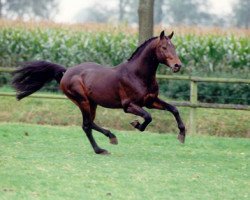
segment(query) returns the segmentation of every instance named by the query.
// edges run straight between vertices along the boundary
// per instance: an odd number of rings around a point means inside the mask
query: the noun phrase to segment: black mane
[[[153,37],[147,40],[137,48],[128,60],[129,61],[130,61],[137,57],[151,41],[157,38],[158,37]]]

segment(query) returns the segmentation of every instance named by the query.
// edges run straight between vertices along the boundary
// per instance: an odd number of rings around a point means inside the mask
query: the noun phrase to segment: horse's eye
[[[167,50],[167,47],[163,46],[162,48],[163,50]]]

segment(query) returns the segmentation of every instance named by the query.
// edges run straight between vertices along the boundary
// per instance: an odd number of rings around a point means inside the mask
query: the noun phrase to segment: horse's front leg
[[[170,104],[169,104],[158,98],[157,98],[148,106],[146,107],[153,109],[151,108],[155,109],[166,110],[172,113],[174,116],[178,125],[178,127],[180,131],[178,137],[179,141],[182,143],[186,142],[185,141],[186,130],[183,122],[179,114],[179,112],[176,107]]]
[[[147,126],[152,120],[151,115],[142,108],[139,106],[135,104],[131,103],[123,110],[127,113],[135,114],[135,115],[140,116],[145,119],[144,120],[144,121],[141,125],[140,122],[137,120],[135,120],[135,121],[131,123],[131,125],[141,131],[144,131]]]

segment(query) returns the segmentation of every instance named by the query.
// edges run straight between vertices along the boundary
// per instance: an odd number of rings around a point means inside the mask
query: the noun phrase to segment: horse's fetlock
[[[138,129],[142,132],[144,131],[146,127],[143,127],[141,124]]]
[[[184,125],[182,124],[178,126],[179,130],[183,133],[185,133],[186,129]]]

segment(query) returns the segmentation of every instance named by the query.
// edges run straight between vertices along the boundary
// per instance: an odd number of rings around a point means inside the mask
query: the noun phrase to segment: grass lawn
[[[0,199],[78,199],[94,200],[103,199],[129,200],[146,199],[152,200],[167,199],[179,199],[183,200],[194,199],[250,199],[250,140],[242,138],[227,138],[208,136],[188,136],[185,145],[179,144],[174,134],[164,134],[140,133],[136,131],[113,131],[118,137],[119,145],[115,146],[108,143],[108,139],[99,133],[94,134],[100,146],[109,150],[112,154],[108,156],[95,155],[90,146],[80,127],[73,126],[69,127],[48,126],[12,123],[0,123]]]

